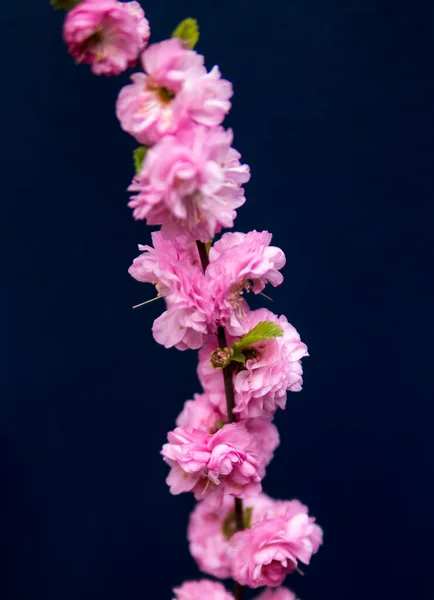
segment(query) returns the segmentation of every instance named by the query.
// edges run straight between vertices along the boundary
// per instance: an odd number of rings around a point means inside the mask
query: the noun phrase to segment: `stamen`
[[[153,298],[142,303],[136,305],[131,308],[135,309],[138,308],[153,302],[159,299],[159,298],[163,298],[163,296],[159,294],[157,296]]]
[[[204,496],[207,491],[208,488],[211,482],[209,478],[208,477],[206,485],[202,493],[202,496]]]

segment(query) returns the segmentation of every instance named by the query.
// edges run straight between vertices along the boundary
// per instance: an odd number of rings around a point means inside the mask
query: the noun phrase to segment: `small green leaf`
[[[133,157],[135,169],[137,175],[140,171],[142,167],[148,148],[149,147],[143,146],[138,146],[133,152]]]
[[[245,364],[244,363],[246,362],[246,358],[245,357],[241,352],[238,352],[231,355],[231,360],[234,361]]]
[[[188,43],[189,48],[192,50],[197,43],[199,39],[199,29],[198,24],[196,20],[192,18],[187,18],[180,23],[172,33],[172,37],[180,39]]]
[[[73,8],[83,0],[50,0],[50,3],[54,9],[60,9],[69,10]]]
[[[269,321],[261,321],[251,330],[241,338],[239,342],[234,342],[231,349],[233,354],[238,356],[243,349],[255,343],[265,340],[283,336],[283,329],[278,325]]]

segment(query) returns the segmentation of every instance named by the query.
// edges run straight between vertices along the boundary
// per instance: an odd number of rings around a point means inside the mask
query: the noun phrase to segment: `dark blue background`
[[[266,3],[255,0],[149,0],[144,7],[151,22],[154,42],[165,38],[186,15],[199,18],[202,34],[198,49],[234,83],[235,95],[227,124],[234,127],[236,146],[253,169],[245,207],[238,212],[237,229],[267,228],[288,256],[284,286],[272,292],[274,311],[287,314],[309,346],[311,357],[305,361],[305,391],[291,395],[287,410],[277,416],[282,442],[265,481],[265,491],[277,497],[298,497],[308,504],[325,531],[325,544],[305,573],[288,582],[304,600],[431,599],[434,591],[432,575],[433,498],[431,258],[433,183],[433,7],[401,0],[296,0]],[[48,1],[22,0],[1,5],[2,83],[2,274],[0,287],[1,351],[1,540],[4,551],[0,596],[9,600],[170,599],[172,586],[199,575],[186,547],[185,532],[192,497],[171,497],[164,481],[167,470],[158,453],[184,401],[198,390],[194,352],[165,351],[153,341],[149,328],[162,307],[157,303],[135,312],[130,306],[151,296],[153,290],[132,280],[127,273],[138,243],[149,241],[149,229],[131,219],[126,190],[133,173],[130,153],[135,144],[119,127],[113,110],[117,91],[128,78],[95,78],[85,66],[75,67],[60,38],[63,13],[51,11]]]

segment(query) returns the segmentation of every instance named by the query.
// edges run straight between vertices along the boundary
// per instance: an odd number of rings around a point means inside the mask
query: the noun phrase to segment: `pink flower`
[[[221,74],[218,67],[214,66],[209,73],[202,75],[199,80],[192,78],[187,79],[184,90],[186,95],[189,115],[194,122],[211,127],[221,124],[231,107],[230,99],[233,95],[232,84],[228,81],[221,79]]]
[[[194,400],[185,401],[184,408],[177,418],[176,425],[190,431],[196,430],[205,431],[208,433],[215,433],[219,424],[223,424],[227,421],[226,400],[224,393],[212,393],[194,394]]]
[[[228,593],[222,584],[217,582],[204,579],[199,581],[190,581],[183,583],[180,587],[173,590],[175,596],[172,600],[234,600],[232,594]]]
[[[219,578],[226,578],[231,577],[231,564],[229,554],[229,539],[226,529],[235,528],[234,513],[234,499],[230,496],[225,496],[220,506],[215,506],[214,502],[208,498],[198,502],[190,516],[187,534],[191,554],[195,559],[201,571]],[[244,500],[244,509],[251,508],[251,524],[255,523],[262,519],[266,511],[273,503],[272,499],[264,494]]]
[[[228,81],[222,80],[217,66],[208,74],[204,65],[204,58],[192,50],[188,49],[177,39],[170,39],[148,47],[142,56],[143,73],[136,73],[131,78],[133,83],[126,86],[120,92],[117,103],[116,112],[122,128],[136,138],[141,144],[152,145],[165,135],[176,133],[180,127],[192,122],[210,126],[219,125],[230,108],[229,100],[232,95],[232,86]]]
[[[236,533],[230,540],[230,555],[233,578],[241,584],[254,588],[265,586],[276,587],[281,585],[287,574],[293,572],[297,567],[299,561],[305,564],[309,564],[312,554],[317,551],[322,540],[322,531],[308,515],[307,508],[300,503],[296,501],[287,503],[289,507],[279,516],[273,517],[273,507],[265,516],[263,520],[257,523],[250,529]]]
[[[289,324],[285,316],[278,317],[266,309],[261,309],[247,313],[243,323],[245,333],[249,331],[261,321],[271,321],[278,324],[283,330],[283,336],[254,344],[249,351],[249,357],[245,364],[245,369],[240,370],[234,377],[234,385],[236,393],[236,405],[235,412],[241,414],[243,418],[253,417],[273,414],[278,407],[285,408],[287,391],[300,391],[302,387],[302,368],[300,359],[308,354],[306,345],[301,342],[299,335],[293,326]]]
[[[230,561],[228,553],[229,547],[229,543],[222,530],[224,520],[230,512],[234,510],[234,499],[230,496],[224,496],[221,506],[215,506],[215,503],[211,501],[207,498],[197,503],[190,517],[187,533],[189,544],[190,553],[195,559],[201,571],[222,579],[231,577]]]
[[[117,75],[135,64],[140,53],[145,47],[149,38],[149,24],[139,3],[134,1],[125,3],[114,0],[84,0],[66,14],[63,31],[64,39],[70,52],[77,62],[84,62],[92,65],[92,72],[97,75]]]
[[[130,274],[139,281],[153,283],[156,287],[159,296],[164,296],[167,310],[154,322],[153,332],[155,340],[167,348],[174,346],[181,350],[200,348],[208,331],[213,312],[213,300],[202,269],[196,245],[192,239],[187,236],[183,236],[170,240],[164,239],[160,232],[153,232],[152,237],[154,247],[148,246],[138,246],[142,253],[134,261],[129,270]]]
[[[241,186],[249,180],[249,168],[239,162],[240,154],[231,147],[233,136],[232,131],[218,127],[211,129],[199,126],[183,129],[177,136],[167,135],[156,145],[149,149],[141,171],[134,179],[128,190],[138,193],[128,202],[137,220],[146,219],[149,225],[161,225],[164,237],[173,237],[188,232],[194,239],[207,242],[224,227],[232,227],[236,214],[236,209],[245,203],[244,191]]]
[[[285,408],[287,391],[300,391],[302,387],[302,373],[301,358],[308,355],[306,344],[301,342],[299,335],[293,326],[289,324],[285,316],[278,317],[266,309],[259,309],[246,313],[243,324],[245,334],[262,321],[271,321],[280,325],[283,330],[283,335],[277,338],[256,343],[244,351],[248,358],[243,366],[238,367],[233,376],[235,395],[235,407],[234,412],[243,420],[261,416],[270,418],[278,408]],[[199,353],[199,362],[197,373],[204,390],[216,392],[224,390],[222,374],[210,364],[210,355],[218,346],[217,336],[209,335],[204,340],[204,344]],[[239,338],[226,335],[229,346]]]
[[[191,237],[184,235],[169,240],[164,238],[159,231],[151,233],[153,246],[145,246],[139,245],[139,248],[142,252],[133,262],[128,272],[138,281],[150,283],[156,285],[158,291],[162,289],[161,295],[166,295],[173,292],[177,286],[178,274],[179,270],[187,267],[196,269],[198,273],[202,273],[202,269],[198,252],[195,242]]]
[[[180,426],[168,434],[168,443],[163,446],[162,453],[165,461],[172,467],[167,480],[171,493],[175,495],[187,491],[193,491],[197,500],[207,496],[211,496],[217,504],[222,501],[224,494],[242,498],[257,494],[261,491],[261,477],[258,471],[263,470],[263,465],[260,459],[256,454],[256,445],[254,436],[249,432],[243,423],[233,423],[224,425],[218,432],[211,434],[197,430],[189,432]]]
[[[256,294],[261,293],[267,283],[271,283],[275,287],[282,283],[283,277],[279,271],[284,267],[286,259],[283,251],[276,247],[270,245],[272,236],[268,231],[258,232],[254,230],[246,234],[237,232],[226,233],[210,248],[210,263],[206,271],[206,275],[216,300],[216,321],[221,325],[232,335],[240,335],[244,334],[243,320],[249,309],[244,297],[244,293],[252,291]]]
[[[267,589],[253,600],[297,600],[295,594],[291,591],[286,588],[280,587],[276,589]]]

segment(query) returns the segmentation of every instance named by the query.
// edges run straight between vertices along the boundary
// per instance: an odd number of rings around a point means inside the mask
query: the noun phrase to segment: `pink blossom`
[[[206,498],[197,504],[190,516],[187,534],[191,554],[195,559],[201,571],[219,578],[226,578],[231,577],[231,564],[229,554],[229,539],[225,534],[224,527],[229,525],[227,520],[234,521],[234,499],[230,496],[225,496],[218,507],[210,498]],[[251,508],[251,524],[255,523],[262,519],[267,510],[272,506],[273,500],[264,494],[259,495],[243,500],[244,509]]]
[[[175,596],[172,600],[234,600],[232,594],[228,593],[222,584],[218,582],[203,579],[198,581],[190,581],[183,583],[180,587],[173,590]]]
[[[301,342],[299,334],[283,315],[279,317],[266,309],[259,309],[247,313],[243,322],[244,333],[248,332],[261,321],[271,321],[280,325],[283,331],[283,336],[254,344],[248,348],[246,364],[235,369],[233,377],[235,393],[235,412],[243,420],[261,416],[270,418],[278,408],[285,408],[287,391],[300,391],[302,387],[302,373],[301,358],[308,355],[306,344]],[[199,352],[198,377],[205,391],[224,391],[223,378],[220,370],[213,368],[210,362],[211,353],[218,347],[217,335],[209,335],[204,340],[204,344]],[[240,338],[226,335],[229,346]]]
[[[217,127],[210,129],[199,126],[185,128],[175,136],[167,135],[156,145],[149,149],[141,171],[134,179],[128,190],[136,193],[129,202],[135,218],[139,220],[146,218],[148,225],[162,225],[162,232],[165,237],[173,237],[188,232],[194,239],[207,242],[224,227],[232,227],[236,214],[236,209],[245,203],[244,191],[241,186],[249,180],[249,168],[239,162],[240,154],[231,147],[233,136],[232,131]]]
[[[177,133],[180,127],[193,122],[209,126],[219,125],[230,108],[229,100],[232,95],[232,86],[228,81],[222,80],[217,66],[208,74],[204,65],[204,57],[187,48],[177,39],[170,39],[148,47],[142,56],[143,73],[136,73],[131,77],[132,83],[122,88],[117,101],[116,112],[122,128],[136,138],[141,144],[152,145],[165,135]]]
[[[176,425],[189,431],[198,430],[214,433],[217,429],[219,421],[221,425],[227,421],[226,400],[225,395],[219,392],[215,393],[208,392],[194,395],[194,400],[185,401],[184,408],[177,418]]]
[[[307,537],[309,546],[313,555],[317,552],[323,540],[323,531],[315,522],[315,517],[308,517],[308,507],[297,500],[274,500],[272,504],[268,506],[263,514],[263,519],[277,519],[282,518],[288,523],[294,523],[299,519],[303,516],[303,520],[304,532]],[[306,565],[308,563],[300,558]]]
[[[174,346],[181,350],[200,348],[209,329],[209,325],[212,321],[213,301],[208,285],[206,284],[197,249],[193,239],[187,236],[183,236],[169,240],[163,238],[160,232],[153,232],[152,239],[154,247],[148,246],[138,246],[142,253],[134,261],[129,270],[130,274],[139,281],[153,283],[156,287],[159,296],[164,296],[167,310],[155,320],[153,327],[153,334],[157,342],[168,348]]]
[[[134,1],[125,3],[114,0],[84,0],[66,14],[63,31],[64,39],[72,56],[79,62],[91,64],[93,73],[97,75],[117,75],[135,64],[140,53],[145,47],[149,38],[149,24],[139,3]]]
[[[230,555],[233,578],[241,584],[254,588],[263,586],[276,587],[281,585],[287,574],[293,572],[297,567],[299,561],[305,564],[309,564],[312,554],[317,551],[322,540],[322,531],[308,515],[307,510],[301,503],[295,502],[284,511],[280,516],[272,517],[272,508],[269,514],[266,513],[264,520],[257,523],[250,529],[236,533],[230,540]]]
[[[185,95],[188,100],[188,110],[190,117],[194,122],[211,127],[221,124],[229,111],[231,106],[230,99],[233,95],[232,84],[228,81],[221,79],[221,74],[218,67],[214,66],[209,73],[202,75],[199,79],[189,78],[185,83]]]
[[[176,289],[179,269],[194,267],[198,273],[202,273],[202,269],[198,252],[195,242],[190,236],[184,235],[169,240],[164,238],[159,231],[151,233],[152,241],[153,246],[145,245],[139,245],[139,248],[142,252],[133,262],[128,272],[136,279],[142,282],[153,283],[158,289],[163,288],[162,296],[172,292]]]
[[[268,588],[253,600],[297,600],[295,594],[287,588],[280,587],[275,589],[270,589]]]
[[[234,377],[234,385],[236,393],[236,405],[235,412],[241,414],[243,418],[253,417],[273,414],[278,407],[285,408],[287,391],[300,391],[302,387],[302,368],[300,359],[308,354],[306,345],[301,342],[299,334],[287,320],[285,316],[278,317],[266,309],[261,309],[247,313],[243,325],[246,333],[262,321],[271,321],[278,324],[283,330],[283,336],[254,344],[251,348],[249,357],[245,364],[245,368],[239,371]]]
[[[207,269],[206,273],[216,301],[216,321],[221,325],[232,335],[242,335],[244,331],[243,323],[245,316],[249,309],[244,297],[245,292],[261,293],[267,283],[271,283],[275,287],[282,283],[283,277],[279,271],[284,267],[286,259],[283,251],[276,247],[270,245],[272,235],[266,231],[258,232],[254,230],[246,234],[235,232],[226,233],[210,248],[210,263]]]
[[[261,477],[259,472],[264,470],[261,459],[256,454],[256,440],[243,423],[233,423],[225,425],[215,433],[211,434],[198,430],[188,431],[183,428],[179,427],[168,434],[168,443],[163,446],[162,453],[165,461],[172,467],[166,481],[170,487],[171,493],[175,495],[186,491],[193,491],[197,500],[210,495],[217,504],[222,501],[224,494],[242,498],[257,494],[261,491]]]

